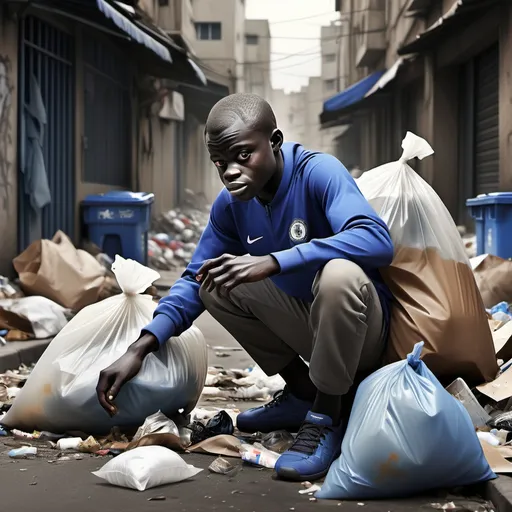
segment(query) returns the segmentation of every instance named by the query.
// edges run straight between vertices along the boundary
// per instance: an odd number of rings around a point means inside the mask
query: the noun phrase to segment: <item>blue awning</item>
[[[172,63],[172,60],[170,52],[164,45],[154,39],[141,29],[126,16],[119,11],[105,0],[96,0],[97,8],[120,29],[137,42],[147,47],[164,60]]]
[[[354,84],[343,91],[325,101],[323,107],[323,112],[337,112],[347,107],[355,104],[364,99],[365,95],[367,94],[383,75],[385,71],[378,71],[366,77],[360,81]]]

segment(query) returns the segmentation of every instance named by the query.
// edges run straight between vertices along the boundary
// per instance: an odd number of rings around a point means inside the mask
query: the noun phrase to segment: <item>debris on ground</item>
[[[294,441],[294,436],[285,430],[279,430],[267,434],[262,438],[261,443],[263,447],[273,452],[281,454],[288,450],[292,445]]]
[[[218,435],[232,435],[234,431],[234,427],[232,419],[226,411],[221,411],[208,421],[206,425],[198,421],[192,423],[189,427],[191,431],[191,442],[193,445]]]
[[[273,469],[280,455],[267,449],[259,443],[254,443],[253,445],[247,444],[242,444],[240,450],[240,454],[243,461],[259,466],[270,469]]]
[[[307,487],[304,489],[298,491],[300,495],[301,494],[312,495],[316,492],[320,490],[320,485],[316,484],[310,484],[309,487]]]
[[[230,462],[224,458],[218,457],[212,462],[208,468],[210,472],[229,476],[231,477],[235,475],[240,469],[240,465],[234,465]]]
[[[228,369],[213,367],[208,368],[208,372],[202,394],[202,400],[237,400],[266,401],[273,395],[284,388],[285,383],[281,376],[277,375],[270,377],[267,376],[260,367],[256,365],[254,367],[242,370],[236,369]]]
[[[111,485],[134,489],[140,491],[163,485],[174,483],[189,479],[203,470],[186,463],[179,455],[168,449],[158,446],[145,446],[126,452],[111,460],[98,471],[92,472],[96,476],[104,480]]]
[[[154,268],[160,270],[172,270],[189,264],[198,242],[208,222],[210,206],[197,197],[181,208],[176,208],[162,214],[154,220],[150,231],[148,245],[148,256],[150,265]],[[196,195],[189,191],[190,198]]]

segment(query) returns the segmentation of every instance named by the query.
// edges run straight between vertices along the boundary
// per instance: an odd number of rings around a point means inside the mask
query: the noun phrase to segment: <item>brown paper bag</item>
[[[390,327],[390,341],[388,347],[388,362],[404,359],[411,350],[411,344],[421,341],[425,343],[422,359],[432,372],[446,385],[460,376],[471,386],[491,381],[496,377],[498,370],[492,336],[487,317],[471,268],[466,263],[442,259],[436,249],[421,250],[413,248],[397,247],[392,265],[381,272],[395,299]]]
[[[493,255],[485,255],[485,257],[479,257],[471,259],[472,263],[477,260],[477,263],[473,270],[478,287],[482,296],[483,301],[486,308],[491,308],[495,305],[503,301],[512,302],[512,261],[503,259]]]
[[[105,279],[103,267],[93,256],[82,250],[77,250],[69,238],[63,232],[58,231],[52,240],[39,240],[33,243],[22,253],[13,260],[14,269],[18,272],[23,290],[27,295],[40,295],[48,298],[64,307],[77,311],[97,301],[99,293]]]

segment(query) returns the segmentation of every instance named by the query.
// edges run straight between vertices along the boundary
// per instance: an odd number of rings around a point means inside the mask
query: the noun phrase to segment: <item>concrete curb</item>
[[[22,364],[29,365],[36,362],[41,356],[51,342],[51,339],[47,339],[43,340],[35,340],[15,342],[9,342],[4,346],[0,346],[0,373],[3,373],[8,370],[16,369]]]
[[[508,476],[502,475],[503,476],[498,476],[498,478],[487,483],[485,490],[485,498],[493,503],[496,512],[512,512],[512,478]]]

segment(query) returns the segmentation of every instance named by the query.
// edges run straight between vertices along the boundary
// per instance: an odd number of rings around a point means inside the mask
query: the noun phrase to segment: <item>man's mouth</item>
[[[231,194],[235,196],[237,196],[241,195],[247,190],[248,186],[247,184],[239,182],[235,182],[231,183],[226,187],[230,193]]]

